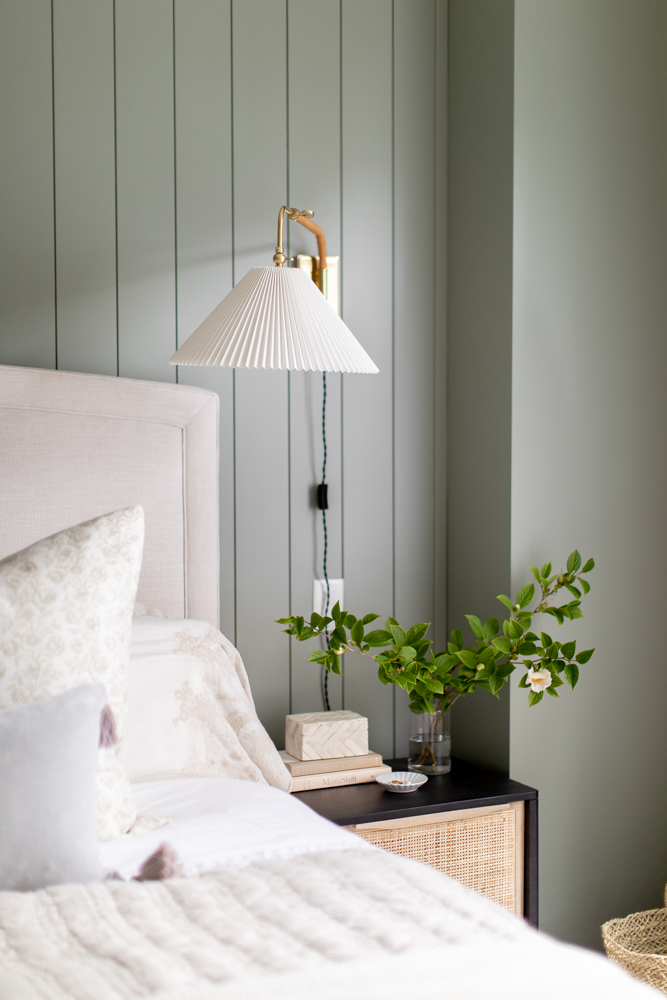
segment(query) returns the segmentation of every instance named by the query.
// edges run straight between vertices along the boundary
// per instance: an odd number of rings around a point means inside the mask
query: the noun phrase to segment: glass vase
[[[434,701],[434,712],[421,714],[409,713],[409,739],[408,766],[409,770],[431,775],[448,773],[451,768],[451,744],[450,711],[438,711],[438,703]]]

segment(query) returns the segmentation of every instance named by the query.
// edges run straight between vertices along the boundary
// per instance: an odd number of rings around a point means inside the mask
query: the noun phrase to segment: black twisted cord
[[[330,591],[327,567],[328,541],[326,515],[326,510],[322,508],[323,542],[323,574],[326,586],[326,601],[323,615],[328,616],[330,600]],[[323,373],[322,433],[323,453],[323,459],[321,485],[325,485],[326,475],[327,453],[326,428],[326,403],[327,395],[326,372]],[[321,685],[323,705],[326,711],[330,711],[328,688],[328,672],[323,664],[321,671]],[[325,635],[327,650],[329,647],[329,637]]]

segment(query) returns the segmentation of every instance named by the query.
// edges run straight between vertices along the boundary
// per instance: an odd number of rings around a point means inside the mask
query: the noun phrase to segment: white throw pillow
[[[127,666],[133,605],[140,571],[144,532],[143,508],[136,506],[111,513],[58,533],[0,561],[0,710],[58,694],[91,681],[103,684],[114,716],[119,744],[99,751],[96,787],[97,824],[99,839],[109,840],[130,830],[137,814],[120,754],[127,718]]]
[[[129,714],[123,757],[131,782],[170,778],[201,777],[232,778],[270,784],[286,791],[290,789],[291,779],[276,749],[257,716],[246,672],[239,653],[228,639],[208,623],[195,620],[176,620],[156,617],[154,612],[133,619],[128,690]]]
[[[31,890],[63,883],[100,881],[104,874],[100,860],[95,819],[95,784],[100,732],[100,716],[107,697],[102,684],[89,684],[0,713],[0,890]]]

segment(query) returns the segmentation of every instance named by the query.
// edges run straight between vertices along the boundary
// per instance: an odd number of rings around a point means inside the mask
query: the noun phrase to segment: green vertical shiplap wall
[[[169,367],[167,359],[250,267],[271,261],[278,208],[284,203],[313,208],[327,234],[330,253],[340,255],[343,316],[380,368],[379,376],[328,376],[329,575],[344,576],[349,609],[440,622],[443,613],[441,531],[444,499],[437,457],[443,393],[443,280],[436,281],[436,250],[444,274],[443,226],[446,0],[8,0],[0,1],[0,362],[196,384],[218,391],[221,402],[220,451],[222,626],[244,655],[260,715],[279,744],[286,712],[321,708],[318,670],[306,662],[309,649],[290,643],[271,621],[289,611],[310,612],[313,577],[321,575],[322,531],[311,490],[320,477],[322,377],[318,374]],[[392,689],[382,687],[367,663],[347,661],[344,678],[330,680],[331,703],[369,714],[372,746],[385,754],[405,752],[407,707]],[[290,227],[290,253],[314,252],[314,240],[299,226]]]

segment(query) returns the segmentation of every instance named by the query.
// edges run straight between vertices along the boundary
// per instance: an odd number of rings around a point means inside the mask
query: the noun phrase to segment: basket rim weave
[[[651,910],[637,911],[621,918],[614,918],[604,923],[601,928],[604,939],[609,938],[616,948],[620,948],[628,954],[639,958],[654,959],[667,965],[667,952],[638,951],[619,940],[613,932],[629,924],[636,918],[643,918],[646,923],[659,918],[667,924],[667,908],[656,908]]]

